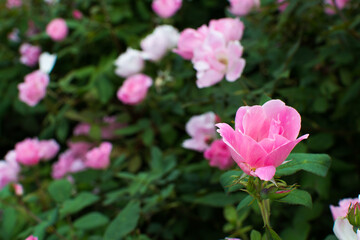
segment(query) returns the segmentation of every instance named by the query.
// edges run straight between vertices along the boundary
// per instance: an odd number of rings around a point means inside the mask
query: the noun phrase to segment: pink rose
[[[209,29],[215,30],[223,34],[224,37],[226,42],[233,41],[238,41],[242,38],[244,30],[244,24],[238,18],[232,19],[234,18],[223,18],[221,19],[215,20],[211,20],[209,24]]]
[[[162,25],[157,27],[156,27],[154,31],[143,39],[140,44],[143,51],[142,55],[144,59],[154,61],[158,61],[170,50],[176,47],[179,38],[179,34],[177,29],[172,26],[168,25]]]
[[[22,6],[22,0],[7,0],[6,7],[9,8],[17,8]]]
[[[67,37],[68,32],[68,28],[64,19],[60,18],[55,18],[57,19],[53,19],[47,26],[46,29],[46,33],[55,41],[61,41]]]
[[[49,75],[40,71],[41,70],[37,70],[25,76],[25,82],[21,83],[18,85],[19,93],[19,99],[24,102],[30,106],[34,106],[38,104],[39,101],[45,97],[46,93],[46,89],[49,82]]]
[[[260,0],[229,0],[230,2],[230,7],[229,11],[233,14],[239,16],[244,16],[251,12],[254,8],[259,8],[260,6]]]
[[[123,77],[128,77],[132,75],[136,74],[142,71],[145,65],[144,60],[140,51],[132,49],[133,48],[128,48],[125,53],[121,54],[116,60],[115,62],[116,68],[115,72],[118,76]]]
[[[82,12],[76,9],[74,10],[73,10],[72,14],[74,19],[80,20],[80,18],[81,20],[83,16]]]
[[[237,80],[241,75],[245,66],[245,60],[241,57],[243,52],[243,48],[238,41],[233,41],[227,42],[223,34],[214,30],[210,30],[203,44],[194,51],[194,56],[192,60],[194,67],[197,71],[197,79],[196,83],[199,88],[209,87],[219,82],[225,77],[230,82]]]
[[[40,152],[40,145],[38,139],[35,138],[33,139],[28,138],[24,140],[20,142],[19,142],[15,145],[16,159],[19,163],[30,166],[35,165],[39,163],[41,157]]]
[[[234,162],[231,157],[231,154],[226,144],[221,140],[217,140],[213,141],[209,148],[204,152],[204,156],[208,161],[209,159],[209,165],[215,167],[217,167],[222,170],[228,169],[232,166]]]
[[[277,0],[278,4],[279,4],[278,8],[280,12],[286,11],[284,10],[288,7],[289,3],[285,0]]]
[[[49,160],[55,157],[58,152],[60,148],[59,144],[54,140],[52,139],[50,140],[45,140],[39,141],[40,153],[40,158],[43,160]]]
[[[38,237],[35,237],[32,235],[28,237],[24,240],[38,240]]]
[[[103,142],[98,148],[94,148],[87,153],[86,154],[86,158],[85,165],[91,168],[96,169],[104,169],[108,167],[110,163],[110,155],[112,148],[112,144],[108,142]]]
[[[75,136],[84,135],[88,135],[90,131],[91,125],[87,123],[81,123],[79,124],[74,128],[73,133]]]
[[[359,202],[359,199],[357,198],[352,198],[354,199],[348,198],[347,198],[339,201],[339,206],[336,206],[330,205],[330,209],[334,220],[335,220],[340,217],[346,217],[348,212],[348,210],[350,206],[351,205]]]
[[[123,84],[119,89],[117,93],[117,96],[119,100],[125,104],[134,105],[138,104],[143,101],[147,94],[148,90],[148,89],[152,84],[152,79],[146,75],[142,74],[136,74],[126,79]]]
[[[20,167],[18,163],[16,161],[16,154],[14,150],[9,151],[5,157],[5,161],[0,161],[0,189],[4,188],[5,186],[11,182],[17,182],[18,178],[18,175],[20,171]]]
[[[80,155],[79,155],[71,149],[68,149],[68,150],[61,154],[60,153],[59,160],[55,163],[53,164],[52,169],[52,177],[55,179],[59,179],[63,177],[67,174],[69,173],[73,173],[85,170],[86,168],[84,160],[84,156]]]
[[[232,157],[239,166],[246,174],[258,177],[263,180],[268,181],[273,178],[277,167],[282,164],[297,143],[308,137],[308,133],[297,139],[301,125],[301,118],[298,112],[293,108],[287,106],[280,100],[271,100],[260,106],[256,105],[251,107],[247,106],[241,107],[237,110],[235,121],[235,130],[226,123],[220,123],[216,125],[223,140],[229,147]]]
[[[190,60],[193,58],[193,54],[194,50],[200,46],[204,41],[208,30],[207,26],[203,25],[203,26],[196,30],[194,29],[188,28],[182,31],[179,38],[177,49],[172,50],[181,56],[185,59]]]
[[[36,65],[38,63],[39,57],[41,53],[41,48],[38,46],[34,46],[30,44],[26,43],[25,43],[21,45],[19,51],[21,55],[20,62],[28,66],[32,67]]]
[[[152,4],[152,8],[155,13],[162,18],[168,18],[172,16],[181,8],[182,4],[182,0],[153,0]]]
[[[215,120],[216,116],[213,112],[209,112],[204,114],[194,116],[187,122],[186,127],[186,131],[191,137],[191,139],[188,139],[183,142],[182,146],[185,148],[201,152],[206,150],[209,147],[208,142],[216,136],[215,125]]]

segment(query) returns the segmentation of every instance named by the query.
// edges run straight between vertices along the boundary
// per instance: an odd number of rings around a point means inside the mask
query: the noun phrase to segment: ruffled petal
[[[247,110],[243,118],[243,122],[244,134],[250,137],[256,141],[257,142],[261,141],[263,138],[267,137],[269,129],[269,122],[265,113],[262,107],[260,106],[254,106],[252,107],[247,109]]]
[[[262,180],[267,181],[271,180],[274,176],[276,171],[276,168],[273,166],[268,166],[264,167],[261,167],[256,169],[254,174]]]

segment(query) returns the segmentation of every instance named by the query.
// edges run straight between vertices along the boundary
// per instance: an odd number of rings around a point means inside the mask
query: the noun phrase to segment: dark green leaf
[[[79,211],[88,206],[89,206],[98,201],[99,197],[91,193],[87,192],[81,192],[77,197],[73,199],[67,200],[63,203],[63,207],[60,211],[61,215],[63,216],[69,214],[75,213]]]
[[[253,240],[261,240],[261,236],[260,232],[256,231],[257,230],[252,230],[251,232],[250,239]]]
[[[61,179],[63,180],[57,180],[53,182],[52,181],[48,187],[48,190],[50,195],[55,201],[60,203],[68,199],[71,195],[72,188],[72,184],[67,180],[65,179]]]
[[[312,200],[311,195],[307,192],[303,190],[295,189],[288,195],[285,197],[277,201],[291,204],[302,205],[308,207],[308,208],[312,208]]]
[[[74,227],[78,228],[79,229],[90,230],[94,228],[100,227],[107,224],[109,221],[109,219],[104,215],[98,212],[91,212],[77,219],[74,223]]]

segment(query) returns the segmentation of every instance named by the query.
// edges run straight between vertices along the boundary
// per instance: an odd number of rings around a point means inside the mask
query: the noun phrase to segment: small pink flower
[[[112,144],[108,142],[103,142],[98,148],[94,148],[91,150],[86,154],[86,158],[85,165],[88,167],[96,169],[105,169],[109,166],[110,162],[110,155],[112,148]]]
[[[279,4],[278,8],[280,12],[286,11],[284,10],[287,8],[289,4],[290,3],[286,1],[288,0],[277,0],[278,4]]]
[[[209,112],[204,114],[194,116],[190,118],[186,125],[186,131],[191,137],[191,139],[188,139],[183,142],[182,146],[185,148],[201,152],[206,150],[209,147],[208,142],[216,136],[215,124],[215,120],[216,116],[213,112]]]
[[[63,178],[66,174],[71,173],[73,173],[85,170],[86,168],[84,160],[84,156],[80,155],[72,150],[73,149],[68,149],[68,150],[61,154],[60,153],[59,160],[55,163],[53,164],[52,169],[52,176],[54,179],[58,179]]]
[[[340,217],[346,217],[348,212],[348,209],[352,204],[359,203],[359,199],[357,198],[352,198],[354,199],[348,198],[347,198],[339,201],[339,206],[336,206],[330,205],[330,209],[334,220],[335,220]]]
[[[83,16],[82,12],[77,9],[73,10],[72,14],[74,19],[80,20],[80,18],[81,20]]]
[[[181,8],[182,4],[182,0],[153,0],[152,4],[152,8],[155,13],[162,18],[168,18],[172,16]]]
[[[189,28],[186,29],[181,32],[178,43],[177,49],[172,50],[181,56],[185,59],[190,60],[193,58],[194,50],[200,46],[204,41],[207,33],[208,31],[208,27],[204,25],[203,26],[197,29],[197,30]]]
[[[60,148],[59,144],[54,140],[52,139],[50,140],[43,140],[39,141],[40,153],[40,158],[43,160],[49,160],[55,157],[58,152]]]
[[[115,72],[118,76],[123,77],[128,77],[135,74],[140,73],[143,69],[145,64],[143,59],[142,54],[140,51],[130,48],[128,48],[125,53],[121,54],[116,60],[115,63],[116,68]]]
[[[280,100],[271,100],[260,106],[256,105],[251,107],[247,106],[240,107],[236,113],[235,124],[235,130],[226,123],[217,123],[218,131],[230,150],[232,157],[239,166],[246,174],[258,177],[262,180],[269,181],[274,177],[277,167],[282,164],[295,146],[301,141],[307,138],[308,134],[302,136],[297,139],[301,126],[301,118],[299,113],[293,108],[287,106]]]
[[[23,164],[29,166],[35,165],[39,163],[41,157],[40,152],[40,145],[38,139],[35,138],[33,139],[28,138],[24,140],[20,142],[19,142],[15,145],[16,159],[18,162]]]
[[[329,15],[334,15],[336,12],[335,5],[334,7],[333,0],[324,0],[325,5],[326,3],[325,9],[325,13]],[[335,0],[335,3],[339,10],[343,9],[349,1],[350,0]]]
[[[229,0],[230,2],[230,7],[229,11],[233,14],[237,16],[244,16],[251,12],[251,10],[255,9],[260,7],[260,0]]]
[[[125,104],[132,105],[136,105],[143,101],[147,94],[148,90],[148,89],[152,84],[152,80],[149,76],[142,74],[136,74],[126,79],[123,84],[119,89],[117,93],[117,96],[119,100]]]
[[[24,82],[19,84],[18,86],[19,92],[19,99],[24,102],[28,105],[30,106],[34,106],[38,104],[38,102],[44,98],[46,94],[46,90],[47,86],[49,83],[49,75],[40,71],[41,70],[37,70],[25,76],[25,80]]]
[[[232,82],[238,79],[241,75],[245,66],[245,60],[241,57],[243,52],[243,48],[238,41],[233,41],[227,42],[223,34],[214,30],[210,30],[203,44],[195,50],[193,59],[192,60],[194,67],[197,71],[197,79],[196,83],[199,88],[209,87],[219,82],[225,77],[227,81]]]
[[[28,66],[32,67],[36,65],[38,63],[39,57],[41,53],[41,48],[38,46],[34,46],[30,44],[26,43],[25,43],[21,45],[19,51],[21,55],[20,62]]]
[[[15,193],[17,196],[22,196],[24,193],[23,186],[21,184],[15,183],[14,182],[13,186]]]
[[[7,0],[6,6],[8,7],[6,8],[17,8],[22,6],[22,0]]]
[[[64,19],[60,18],[55,18],[57,19],[53,19],[47,26],[46,29],[46,33],[55,41],[61,41],[67,37],[68,32],[68,28],[66,23]]]
[[[222,170],[229,169],[234,163],[234,162],[231,157],[231,154],[226,144],[221,140],[214,140],[210,146],[204,153],[204,157],[208,160],[209,160],[209,165],[215,167],[217,167]]]
[[[24,240],[38,240],[38,237],[36,237],[32,235],[28,237]]]
[[[16,43],[20,42],[19,32],[20,34],[20,32],[18,28],[14,28],[7,36],[9,40]]]
[[[158,61],[170,50],[176,47],[179,37],[179,31],[172,26],[168,25],[162,25],[157,27],[156,27],[154,31],[143,39],[140,44],[143,51],[142,54],[144,59],[154,61]]]
[[[245,28],[243,22],[241,22],[238,18],[232,19],[234,18],[224,18],[216,20],[211,20],[209,24],[209,29],[215,30],[223,34],[224,37],[226,42],[233,41],[237,41],[241,40]]]
[[[74,128],[73,133],[75,136],[84,135],[84,136],[88,135],[90,131],[91,125],[87,123],[81,123],[79,124]]]

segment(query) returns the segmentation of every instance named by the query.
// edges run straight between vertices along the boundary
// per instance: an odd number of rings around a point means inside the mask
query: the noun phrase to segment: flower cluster
[[[178,46],[174,51],[185,59],[191,60],[197,72],[197,79],[196,83],[199,88],[209,87],[219,82],[225,77],[228,81],[232,82],[238,79],[241,75],[245,66],[245,61],[242,57],[243,49],[239,41],[242,37],[244,29],[244,25],[239,19],[226,18],[222,19],[216,20],[211,20],[208,26],[204,25],[197,29],[185,29],[180,35]]]
[[[231,155],[226,145],[222,140],[216,139],[215,123],[219,120],[217,116],[212,112],[209,112],[204,114],[191,117],[191,119],[187,122],[186,127],[186,131],[192,138],[184,141],[182,145],[185,148],[201,152],[204,152],[205,159],[209,160],[209,166],[217,167],[223,170],[231,167],[234,163],[231,157]],[[211,143],[211,145],[208,144]]]
[[[117,95],[119,100],[125,104],[134,105],[139,104],[146,97],[148,89],[152,84],[152,79],[148,76],[144,74],[139,74],[143,69],[145,65],[145,60],[154,61],[158,61],[164,57],[167,52],[175,47],[178,41],[179,35],[178,31],[173,27],[169,25],[163,25],[156,27],[154,31],[143,39],[140,44],[143,51],[141,51],[129,48],[115,60],[115,65],[116,67],[115,72],[118,76],[127,78],[119,89]]]

